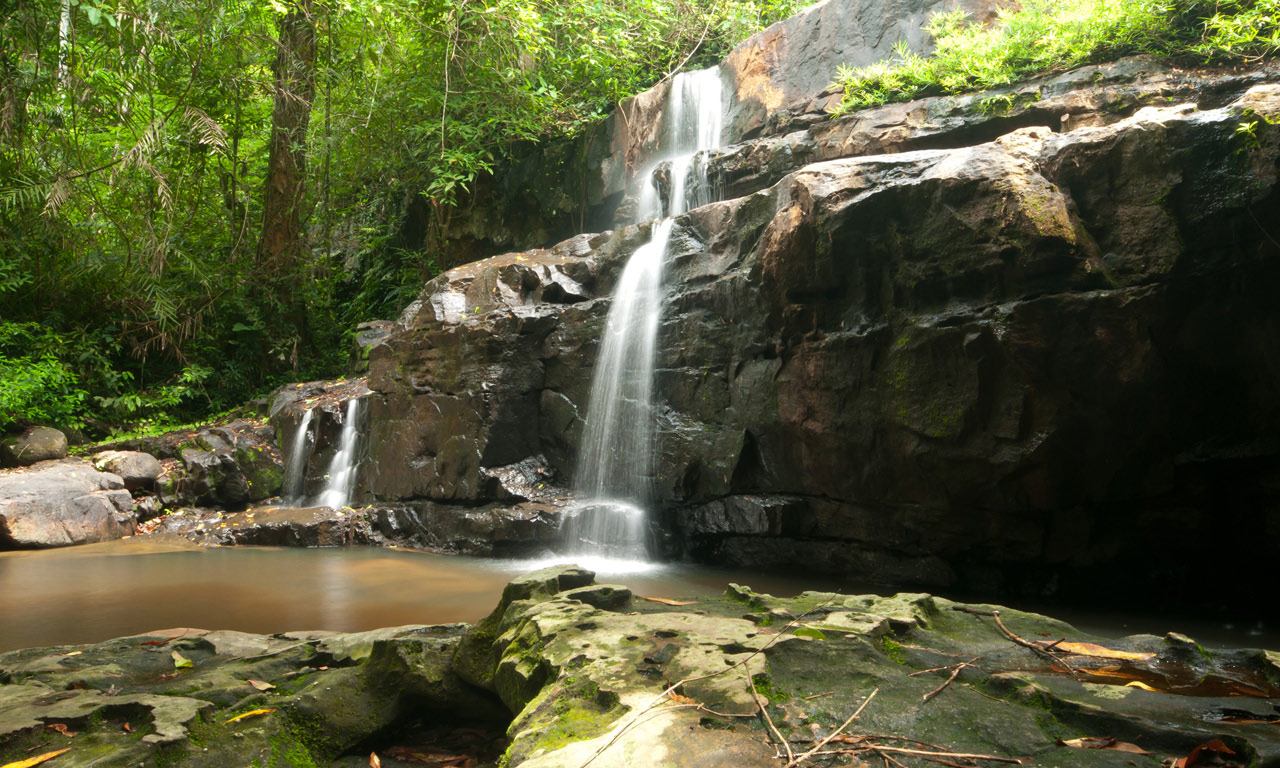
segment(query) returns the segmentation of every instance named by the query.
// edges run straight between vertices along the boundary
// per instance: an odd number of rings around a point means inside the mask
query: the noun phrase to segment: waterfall
[[[316,502],[320,506],[338,508],[349,505],[355,486],[356,477],[360,459],[360,439],[366,398],[357,397],[347,401],[338,447],[331,460],[328,470],[325,488]]]
[[[282,492],[283,503],[288,506],[299,506],[304,503],[305,495],[306,473],[314,441],[309,429],[314,410],[308,408],[304,412],[293,438],[289,442],[288,454]]]
[[[724,116],[723,89],[719,67],[677,74],[669,87],[667,106],[664,112],[664,130],[657,157],[638,175],[638,184],[636,222],[668,216],[675,216],[714,201],[716,196],[708,178],[706,166],[709,151],[720,147]],[[668,173],[668,197],[664,205],[656,177],[665,165]]]
[[[563,530],[565,541],[583,551],[635,558],[645,557],[645,506],[651,498],[655,459],[656,410],[653,400],[654,361],[662,300],[662,268],[676,215],[714,199],[706,174],[706,151],[719,146],[723,120],[722,87],[718,68],[676,75],[671,85],[664,117],[666,133],[662,156],[643,171],[636,213],[639,221],[661,217],[664,208],[654,175],[665,162],[669,175],[669,193],[665,208],[668,216],[653,224],[649,242],[635,251],[625,266],[614,293],[595,367],[574,485],[582,498],[575,512],[566,518]]]

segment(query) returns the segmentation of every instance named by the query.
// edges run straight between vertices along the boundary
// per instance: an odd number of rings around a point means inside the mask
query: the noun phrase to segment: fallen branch
[[[947,758],[972,761],[981,760],[1022,765],[1024,759],[974,753],[962,753],[946,751],[932,751],[874,745],[869,745],[865,747],[837,750],[832,750],[823,754],[851,754],[870,750],[928,758]]]
[[[798,757],[789,761],[783,768],[794,768],[820,750],[853,722],[877,695],[880,688],[876,687],[863,702],[845,722],[835,730],[820,741],[812,749]]]
[[[1008,629],[1001,619],[999,611],[976,608],[971,606],[960,605],[951,607],[954,610],[992,618],[1000,631],[1011,641],[1032,651],[1048,661],[1051,666],[1058,666],[1074,677],[1078,677],[1078,671],[1064,659],[1049,652],[1042,646],[1025,640]]]
[[[951,684],[957,677],[960,671],[976,662],[979,657],[975,657],[969,661],[960,663],[955,665],[949,677],[943,683],[933,690],[925,694],[922,698],[922,704],[927,702],[939,694]]]
[[[761,703],[762,696],[756,691],[748,663],[744,662],[742,666],[748,689],[759,711],[764,717],[775,738],[781,743],[785,750],[788,761],[794,761],[794,753],[788,740],[779,731],[768,713],[767,702]]]

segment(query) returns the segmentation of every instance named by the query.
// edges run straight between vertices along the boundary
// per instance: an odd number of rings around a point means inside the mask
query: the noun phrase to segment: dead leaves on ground
[[[1171,768],[1191,768],[1197,765],[1222,764],[1222,755],[1233,756],[1237,753],[1220,740],[1215,738],[1198,746],[1185,758],[1179,758],[1166,763]]]

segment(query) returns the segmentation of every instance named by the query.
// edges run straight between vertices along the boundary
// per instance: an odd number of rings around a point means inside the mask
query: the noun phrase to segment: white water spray
[[[314,440],[309,428],[314,410],[308,408],[304,412],[292,440],[290,440],[283,486],[282,499],[286,506],[301,506],[304,502],[305,496],[306,472],[311,454]]]
[[[366,398],[354,398],[348,401],[340,435],[338,448],[332,458],[329,466],[325,488],[317,500],[317,505],[337,509],[349,504],[353,493],[360,461],[360,440]]]
[[[580,551],[643,559],[645,555],[645,506],[651,498],[655,466],[654,448],[657,414],[653,398],[654,361],[663,294],[662,269],[674,221],[669,217],[653,224],[650,241],[635,251],[625,267],[615,290],[594,372],[584,434],[574,483],[582,498],[575,513],[565,519],[564,539]],[[706,172],[706,151],[719,145],[723,118],[722,89],[718,67],[707,70],[677,75],[671,85],[665,117],[667,142],[664,156],[648,167],[642,180],[636,215],[639,221],[660,217],[664,210],[653,174],[662,162],[669,163],[670,191],[666,207],[670,217],[713,200]]]

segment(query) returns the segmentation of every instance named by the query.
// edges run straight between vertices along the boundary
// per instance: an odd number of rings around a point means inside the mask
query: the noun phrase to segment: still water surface
[[[504,585],[515,576],[545,566],[548,561],[482,559],[373,548],[294,549],[257,547],[203,548],[184,542],[149,538],[133,539],[47,551],[0,552],[0,652],[26,647],[90,643],[159,629],[187,627],[266,633],[310,629],[356,631],[388,626],[477,621],[495,607]],[[758,591],[788,597],[805,590],[890,594],[891,588],[824,577],[719,569],[683,564],[650,564],[574,559],[597,573],[597,581],[626,584],[638,595],[677,598],[721,593],[729,582],[744,584]],[[1280,647],[1275,630],[1252,623],[1227,627],[1220,622],[1195,621],[1195,611],[1181,618],[1073,611],[1059,607],[1013,603],[1015,607],[1046,612],[1075,624],[1080,629],[1108,635],[1181,631],[1214,646]]]
[[[0,651],[39,646],[87,643],[164,628],[191,627],[265,633],[307,629],[355,631],[387,626],[477,621],[492,610],[508,580],[550,563],[450,556],[375,548],[295,549],[262,547],[202,548],[182,542],[139,538],[55,550],[0,553]],[[747,583],[758,591],[790,596],[806,589],[838,589],[845,585],[811,578],[784,577],[683,565],[576,561],[597,571],[597,581],[624,583],[643,596],[686,597],[721,593],[729,582]]]

